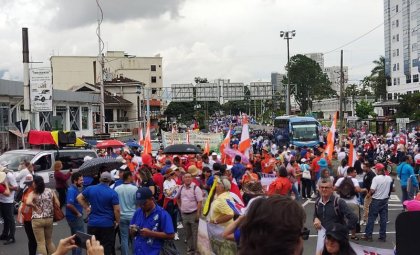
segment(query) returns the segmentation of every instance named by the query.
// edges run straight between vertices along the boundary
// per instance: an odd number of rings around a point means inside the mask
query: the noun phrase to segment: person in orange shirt
[[[274,158],[273,159],[269,153],[265,153],[264,156],[264,158],[262,162],[262,172],[265,173],[272,173],[274,169],[276,161]]]
[[[282,195],[288,195],[292,188],[292,185],[289,179],[287,178],[288,174],[286,168],[283,166],[281,166],[278,171],[277,174],[277,178],[269,185],[268,194],[269,195],[277,195],[275,194]]]
[[[125,159],[126,160],[126,164],[129,169],[132,173],[137,169],[137,165],[136,163],[132,161],[132,157],[129,155],[127,155]]]
[[[252,164],[247,164],[246,167],[246,171],[242,178],[241,183],[241,185],[244,185],[251,181],[258,181],[259,179],[257,174],[255,173],[254,173]]]

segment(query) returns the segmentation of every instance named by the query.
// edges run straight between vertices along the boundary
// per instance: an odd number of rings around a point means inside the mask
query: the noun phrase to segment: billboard
[[[199,83],[195,85],[196,89],[196,100],[199,101],[219,101],[219,89],[217,84],[215,83]]]
[[[31,110],[33,112],[43,112],[52,111],[52,75],[51,68],[31,68],[30,71],[30,88]]]
[[[189,102],[193,101],[193,96],[194,98],[193,91],[193,86],[190,82],[190,84],[172,84],[171,87],[172,96],[171,100],[175,102]]]
[[[271,83],[272,82],[251,82],[250,85],[250,95],[252,100],[268,99],[272,99],[273,93],[273,87]]]
[[[244,84],[242,83],[225,83],[223,86],[223,95],[224,99],[229,101],[240,100],[244,100],[245,95],[244,90]]]

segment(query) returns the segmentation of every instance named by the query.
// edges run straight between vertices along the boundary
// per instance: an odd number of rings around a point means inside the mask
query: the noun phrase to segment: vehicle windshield
[[[305,123],[298,123],[292,125],[293,129],[293,140],[296,141],[318,141],[317,126],[315,123],[309,123],[311,124]]]
[[[18,171],[19,164],[25,160],[29,162],[33,159],[35,155],[31,154],[11,153],[6,153],[0,156],[0,164],[5,165],[7,165],[7,168],[14,171]]]

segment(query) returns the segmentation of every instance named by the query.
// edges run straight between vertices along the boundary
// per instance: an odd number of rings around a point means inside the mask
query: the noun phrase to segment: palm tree
[[[385,65],[385,60],[384,56],[380,56],[378,60],[374,60],[372,64],[375,64],[374,68],[371,71],[371,75],[368,77],[371,82],[370,84],[371,84],[375,97],[376,100],[380,99],[385,100],[386,98],[386,86]]]

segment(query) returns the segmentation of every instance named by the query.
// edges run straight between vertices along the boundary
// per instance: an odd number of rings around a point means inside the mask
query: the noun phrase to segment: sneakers
[[[183,227],[183,225],[180,221],[177,225],[177,229],[182,229]]]
[[[366,221],[362,220],[361,219],[360,224],[362,226],[364,226],[368,223]]]
[[[179,240],[179,238],[178,233],[175,233],[174,241],[175,240]]]
[[[378,238],[378,241],[382,242],[386,242],[386,238],[380,238],[382,237]]]
[[[317,196],[314,192],[311,197],[312,198],[317,198]]]

